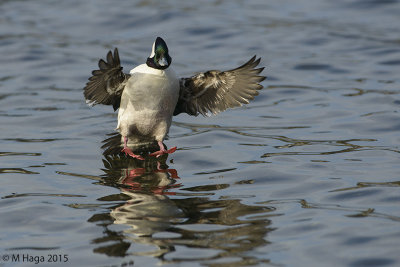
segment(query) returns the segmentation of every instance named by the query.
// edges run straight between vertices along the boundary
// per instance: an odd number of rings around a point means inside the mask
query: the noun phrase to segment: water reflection
[[[103,197],[98,200],[118,203],[108,213],[96,214],[88,220],[104,228],[104,236],[93,241],[97,247],[93,252],[114,256],[124,257],[129,255],[157,257],[162,263],[199,262],[208,265],[217,264],[223,266],[245,266],[269,261],[265,254],[257,255],[254,251],[268,243],[267,234],[272,230],[268,216],[274,208],[266,206],[252,206],[241,203],[240,199],[228,198],[212,199],[212,191],[229,186],[225,184],[184,188],[184,177],[178,178],[178,171],[169,168],[166,162],[168,155],[160,159],[148,158],[144,161],[125,157],[121,155],[109,155],[110,150],[105,146],[107,152],[103,160],[104,166],[103,183],[120,189],[121,193]],[[116,230],[116,225],[123,226],[121,230]]]

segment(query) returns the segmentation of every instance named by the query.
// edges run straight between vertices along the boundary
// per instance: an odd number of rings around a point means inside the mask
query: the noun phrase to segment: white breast
[[[139,73],[151,74],[156,75],[163,76],[167,76],[171,78],[177,78],[175,73],[171,67],[168,68],[164,70],[161,70],[153,68],[150,67],[145,64],[142,64],[130,70],[130,74]]]
[[[171,124],[173,114],[179,95],[179,83],[175,73],[171,68],[165,70],[161,70],[150,68],[145,63],[130,71],[131,77],[128,81],[121,97],[121,103],[118,115],[118,124],[117,128],[123,136],[139,135],[154,138],[158,141],[162,141],[167,133]]]

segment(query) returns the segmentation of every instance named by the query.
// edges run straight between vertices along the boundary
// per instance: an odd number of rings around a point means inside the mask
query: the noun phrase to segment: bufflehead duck
[[[264,68],[257,68],[261,58],[252,57],[248,62],[237,68],[226,71],[212,70],[196,74],[188,78],[178,78],[170,66],[172,61],[165,41],[158,36],[152,46],[151,56],[147,58],[147,62],[136,67],[128,73],[124,73],[120,63],[118,49],[114,48],[114,53],[108,52],[106,60],[100,59],[98,65],[100,70],[94,70],[84,89],[84,95],[89,105],[101,104],[112,105],[115,110],[119,109],[117,129],[122,137],[121,142],[122,152],[134,158],[144,160],[142,156],[135,154],[128,146],[128,141],[134,143],[146,141],[150,142],[157,141],[160,150],[149,155],[157,157],[167,153],[172,153],[176,151],[176,147],[166,149],[163,142],[170,128],[173,116],[183,113],[195,116],[201,114],[205,116],[209,114],[216,114],[230,108],[241,106],[248,103],[258,94],[258,90],[264,88],[259,83],[267,77],[259,75]]]

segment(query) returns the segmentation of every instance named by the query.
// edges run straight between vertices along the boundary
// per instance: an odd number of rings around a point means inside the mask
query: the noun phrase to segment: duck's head
[[[157,69],[161,69],[162,70],[168,68],[171,63],[172,60],[168,52],[168,48],[165,42],[162,38],[159,37],[158,36],[153,44],[152,51],[150,57],[147,58],[146,64],[150,67]]]

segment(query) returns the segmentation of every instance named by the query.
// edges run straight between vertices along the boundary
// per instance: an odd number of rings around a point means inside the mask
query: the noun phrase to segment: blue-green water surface
[[[47,266],[352,266],[400,266],[400,2],[395,0],[281,1],[181,1],[177,0],[157,1],[10,1],[2,0],[0,7],[0,266],[33,266],[42,255]],[[182,115],[175,117],[166,145],[179,147],[176,152],[161,160],[140,162],[123,157],[103,155],[102,143],[116,126],[116,113],[108,106],[87,107],[81,91],[100,57],[104,58],[108,50],[118,47],[125,72],[146,61],[156,36],[162,36],[168,44],[175,72],[185,77],[198,71],[235,68],[255,55],[261,56],[267,79],[262,84],[265,88],[251,104],[207,118]]]

